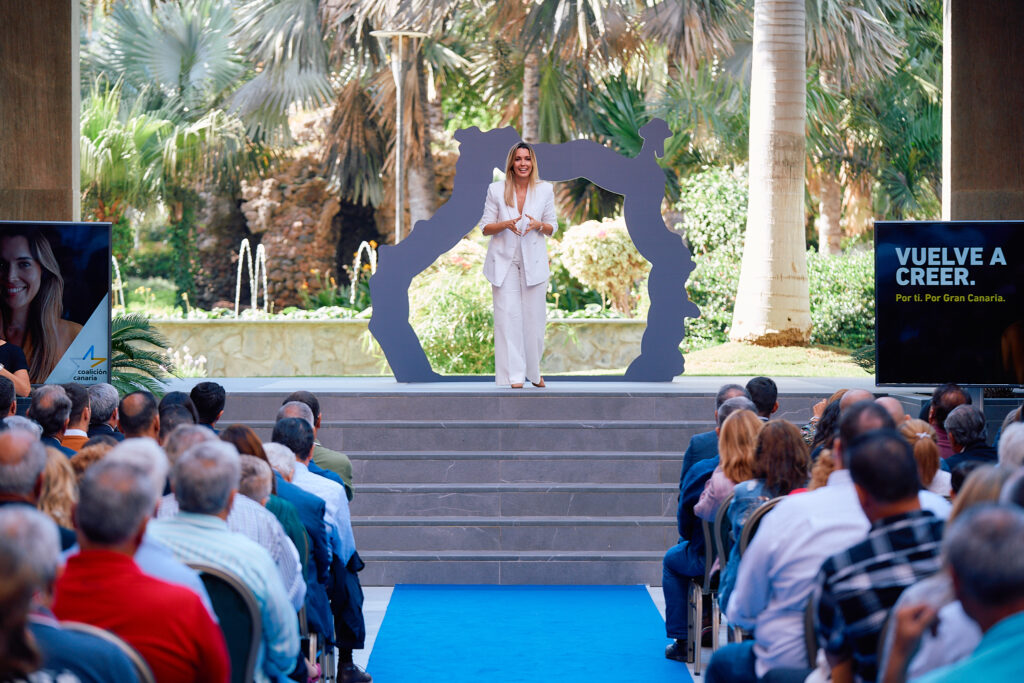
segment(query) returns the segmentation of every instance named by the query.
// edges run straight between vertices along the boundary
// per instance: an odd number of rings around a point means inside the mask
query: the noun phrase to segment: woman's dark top
[[[0,361],[5,369],[12,373],[16,372],[23,369],[28,371],[28,365],[25,356],[21,347],[8,342],[0,346]]]

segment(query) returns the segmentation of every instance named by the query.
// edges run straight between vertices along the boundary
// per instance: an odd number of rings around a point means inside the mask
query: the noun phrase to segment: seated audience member
[[[196,594],[207,608],[213,619],[217,620],[206,588],[197,572],[178,560],[168,548],[157,541],[147,532],[143,537],[134,555],[135,562],[145,574],[187,588]],[[155,518],[166,486],[169,464],[161,448],[153,440],[146,438],[124,440],[108,454],[108,459],[113,462],[125,463],[140,469],[150,482],[156,503],[149,517]]]
[[[57,524],[63,527],[72,528],[72,510],[78,499],[77,479],[68,458],[55,449],[48,448],[46,465],[43,474],[43,484],[37,505],[38,509],[45,513]]]
[[[180,425],[173,430],[162,445],[172,468],[179,457],[192,447],[203,442],[217,440],[217,436],[210,429],[197,425]]]
[[[161,444],[165,443],[169,434],[180,425],[196,425],[193,415],[184,405],[170,405],[158,411],[160,420],[159,440]]]
[[[758,436],[764,423],[753,412],[741,410],[731,414],[723,424],[719,438],[719,464],[714,470],[694,508],[694,513],[700,518],[713,522],[721,503],[732,493],[735,485],[753,478],[754,462],[754,452]]]
[[[11,428],[0,433],[0,507],[11,506],[23,506],[36,507],[43,485],[47,456],[46,447],[39,441],[34,432],[19,428]],[[60,527],[61,548],[65,550],[75,544],[75,533],[68,528]]]
[[[318,474],[329,472],[336,476],[345,489],[346,495],[349,501],[353,500],[352,475],[352,464],[347,455],[324,447],[317,439],[321,422],[320,404],[315,395],[306,391],[296,391],[287,397],[278,413],[277,418],[288,417],[299,417],[306,420],[305,414],[300,414],[290,409],[295,407],[288,404],[301,403],[308,407],[312,416],[312,422],[314,433],[314,453],[310,465],[311,471]]]
[[[902,405],[898,399],[888,396],[883,396],[874,400],[888,411],[898,429],[899,429],[903,422],[909,419]]]
[[[872,526],[866,539],[828,558],[822,566],[817,582],[817,630],[820,644],[833,671],[850,665],[857,681],[876,681],[879,635],[887,613],[904,589],[918,580],[936,573],[940,568],[939,553],[944,521],[922,508],[919,497],[920,483],[916,464],[908,442],[892,429],[861,435],[851,443],[847,465],[861,506]]]
[[[215,434],[220,432],[214,427],[222,415],[226,404],[226,393],[222,385],[211,381],[203,381],[194,386],[190,393],[190,397],[197,411],[199,424],[212,430]]]
[[[160,421],[155,396],[147,391],[137,391],[127,395],[121,399],[118,410],[119,418],[119,427],[125,438],[140,438],[147,437],[157,441],[159,437]]]
[[[954,454],[945,427],[945,421],[954,408],[961,405],[969,405],[973,402],[968,394],[956,384],[948,383],[939,386],[934,390],[927,411],[927,421],[935,429],[937,445],[939,446],[940,456],[945,460]],[[952,466],[945,469],[953,470]]]
[[[850,389],[845,392],[839,401],[841,411],[844,412],[855,404],[864,401],[874,401],[875,397],[873,393],[864,389]]]
[[[298,619],[276,565],[265,549],[244,535],[230,531],[225,521],[236,497],[240,475],[238,453],[231,445],[215,440],[197,444],[180,456],[174,464],[171,474],[172,486],[181,510],[173,517],[153,521],[148,528],[156,539],[171,549],[180,561],[202,563],[220,567],[237,575],[254,593],[261,609],[262,639],[255,679],[260,682],[277,681],[295,669],[299,654]]]
[[[830,449],[837,429],[841,413],[840,400],[838,399],[826,405],[819,419],[813,436],[809,444],[811,461],[816,463],[821,455]]]
[[[193,418],[192,423],[199,424],[199,415],[194,403],[188,393],[180,391],[172,391],[164,395],[161,399],[158,405],[158,411],[162,414],[164,411],[172,406],[180,406],[185,408]]]
[[[718,432],[716,428],[706,432],[698,433],[691,437],[683,457],[680,479],[680,491],[682,491],[684,480],[690,468],[697,462],[718,456]],[[726,400],[737,397],[746,397],[749,401],[749,395],[743,386],[736,384],[728,384],[721,386],[717,394],[714,415],[715,425],[719,424],[717,414],[722,405]],[[756,412],[756,405],[753,411]]]
[[[306,534],[294,506],[273,494],[274,480],[272,470],[265,458],[240,453],[240,461],[241,471],[239,489],[240,493],[263,506],[275,516],[299,553],[303,576],[305,576],[308,565],[308,555],[305,550],[309,544]]]
[[[758,435],[755,444],[752,478],[735,486],[733,499],[727,512],[733,539],[733,544],[728,561],[724,565],[719,586],[719,599],[723,609],[727,607],[739,567],[740,559],[738,543],[743,528],[750,514],[760,505],[774,498],[787,495],[795,489],[805,486],[808,478],[809,458],[808,449],[800,431],[796,426],[784,420],[775,420],[767,423]]]
[[[973,653],[957,663],[935,670],[917,679],[921,683],[953,683],[981,681],[988,683],[1008,683],[1020,681],[1024,675],[1020,651],[1024,646],[1024,511],[1014,505],[980,505],[966,512],[952,524],[944,545],[945,563],[953,579],[954,590],[967,615],[977,623],[984,635]],[[935,622],[935,608],[924,603],[903,608],[895,614],[897,636],[893,648],[891,670],[901,671],[913,649],[914,641]],[[892,676],[885,680],[900,683],[902,676]]]
[[[118,429],[118,407],[119,399],[117,390],[111,385],[107,383],[97,383],[89,386],[87,390],[89,394],[91,416],[88,434],[90,438],[102,435],[107,435],[119,441],[125,437]]]
[[[950,479],[951,489],[951,500],[955,501],[966,481],[973,471],[986,465],[981,461],[973,460],[969,460],[960,464],[952,470]]]
[[[953,409],[945,420],[944,424],[949,440],[953,455],[946,458],[946,463],[950,470],[966,460],[976,460],[988,463],[995,464],[998,460],[995,449],[987,444],[987,431],[984,415],[972,406],[968,405],[962,405]]]
[[[42,438],[42,427],[37,423],[23,416],[13,415],[2,419],[7,429],[20,429],[30,433],[36,441]]]
[[[895,614],[904,607],[925,602],[938,611],[939,620],[935,627],[924,634],[908,670],[910,677],[915,678],[935,669],[960,660],[970,654],[981,639],[982,634],[976,623],[967,616],[956,597],[948,570],[944,567],[943,571],[922,580],[904,590],[890,612]],[[953,506],[944,532],[947,537],[954,521],[965,511],[978,504],[998,502],[1004,484],[1010,475],[1006,470],[982,464],[972,472]],[[891,618],[885,636],[882,659],[879,663],[879,671],[884,680],[899,672],[889,670],[891,649],[894,635]]]
[[[776,382],[767,377],[759,376],[748,381],[745,388],[750,398],[756,407],[756,412],[762,421],[767,421],[779,408],[777,399],[778,393]]]
[[[999,466],[1009,470],[1019,469],[1024,463],[1024,423],[1014,422],[1004,428],[999,441],[997,451]]]
[[[307,421],[311,426],[316,424],[316,419],[308,403],[300,400],[290,400],[282,405],[275,420],[281,420],[288,418],[296,418]],[[315,460],[310,460],[308,464],[309,471],[320,476],[326,477],[338,484],[345,489],[345,499],[352,500],[351,490],[345,483],[345,479],[338,473],[317,465]],[[316,427],[313,426],[313,452],[316,453]],[[349,463],[348,480],[352,479]],[[335,454],[343,457],[347,461],[348,457],[341,454]]]
[[[17,408],[17,399],[14,385],[12,381],[5,377],[0,377],[0,418],[16,414]]]
[[[325,500],[326,513],[332,520],[337,532],[338,545],[335,549],[335,557],[332,561],[332,584],[329,589],[334,617],[336,642],[339,654],[339,680],[364,683],[373,679],[352,662],[352,650],[364,648],[365,626],[362,612],[363,596],[358,576],[364,565],[356,550],[351,524],[347,498],[343,486],[324,477],[315,475],[309,470],[314,444],[312,419],[283,418],[276,421],[271,440],[287,447],[295,454],[293,484]]]
[[[838,404],[847,390],[841,389],[835,392],[827,399],[823,399],[819,401],[812,406],[812,416],[809,422],[801,428],[805,440],[813,452],[815,449],[814,441],[817,439],[820,423],[826,409],[834,403]],[[831,432],[827,432],[830,438]]]
[[[69,461],[75,474],[76,484],[80,481],[81,477],[89,466],[102,459],[114,446],[117,442],[112,439],[109,440],[114,444],[100,443],[85,446],[74,455]]]
[[[0,538],[0,616],[0,644],[0,681],[22,681],[39,668],[40,654],[29,632],[28,623],[33,594],[36,589],[36,582],[32,570],[22,552],[5,539]]]
[[[940,469],[940,456],[934,430],[927,422],[917,419],[909,419],[898,425],[898,430],[911,446],[914,457],[918,465],[918,470],[921,483],[928,490],[945,497],[950,497],[952,493],[951,480],[951,474]]]
[[[29,680],[36,681],[80,681],[84,683],[134,682],[138,680],[133,664],[118,647],[97,636],[63,629],[51,611],[56,580],[61,568],[61,557],[58,530],[53,521],[37,511],[27,507],[0,509],[0,542],[9,543],[26,562],[32,571],[35,589],[27,624],[41,656],[41,665]]]
[[[158,681],[206,681],[222,683],[229,678],[229,662],[223,635],[197,596],[189,590],[148,576],[142,572],[132,559],[143,536],[156,501],[152,485],[145,472],[127,463],[108,460],[94,465],[84,476],[75,517],[81,551],[69,558],[66,569],[57,582],[53,612],[62,620],[82,621],[114,632],[135,648],[147,662]]]
[[[60,385],[42,385],[33,390],[31,396],[31,403],[26,413],[26,417],[34,421],[41,426],[43,430],[41,440],[45,446],[56,448],[69,457],[75,452],[61,445],[61,440],[68,425],[72,404],[65,391]]]
[[[241,533],[264,548],[270,555],[278,569],[288,595],[297,612],[304,602],[306,587],[298,551],[289,539],[284,529],[272,513],[262,505],[244,496],[235,498],[226,520],[229,531]],[[179,503],[176,492],[163,497],[157,515],[158,519],[172,518],[179,512]],[[198,424],[198,427],[213,436],[212,431]],[[237,450],[230,444],[226,444],[237,454]]]
[[[704,562],[705,547],[702,525],[694,510],[708,480],[719,463],[717,434],[730,416],[735,412],[743,410],[754,412],[755,405],[743,395],[724,400],[716,412],[716,423],[715,454],[710,458],[699,460],[689,469],[683,482],[677,509],[678,543],[667,551],[663,560],[663,585],[666,607],[666,636],[674,640],[665,649],[666,658],[682,661],[693,661],[694,652],[689,652],[688,629],[688,585],[691,578],[702,577],[705,569]],[[704,612],[709,612],[709,604],[701,606]]]
[[[844,454],[857,436],[877,429],[894,427],[891,416],[871,399],[855,403],[843,412],[831,450],[836,469],[829,475],[827,485],[819,489],[784,499],[762,521],[757,533],[741,559],[734,588],[728,601],[727,616],[730,624],[754,631],[754,640],[724,646],[714,653],[707,672],[707,681],[751,680],[775,669],[805,667],[807,659],[804,632],[804,613],[822,563],[829,557],[863,540],[870,529],[870,523],[862,511],[852,479],[844,464]],[[938,512],[942,518],[948,516],[949,504],[942,498],[928,492],[921,492],[922,506]]]
[[[71,402],[71,409],[68,424],[61,441],[61,445],[75,452],[79,450],[89,438],[87,431],[91,418],[90,400],[88,392],[85,387],[74,382],[61,384]]]

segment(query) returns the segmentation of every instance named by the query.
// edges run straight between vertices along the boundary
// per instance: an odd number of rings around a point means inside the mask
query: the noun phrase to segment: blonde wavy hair
[[[29,375],[32,383],[41,383],[47,378],[59,360],[63,351],[59,343],[58,324],[62,317],[64,283],[59,266],[49,241],[42,233],[34,230],[27,230],[3,234],[0,241],[20,236],[26,238],[32,257],[42,266],[39,290],[31,303],[28,317],[29,323],[22,349],[29,364]],[[7,338],[6,327],[10,312],[6,305],[0,304],[0,336]]]
[[[903,422],[899,427],[900,434],[906,439],[913,449],[913,454],[916,461],[922,486],[927,488],[934,478],[940,467],[940,453],[936,441],[936,433],[934,429],[929,423],[919,419],[912,419]]]
[[[507,157],[505,168],[505,182],[504,197],[506,204],[511,207],[516,207],[515,196],[514,174],[513,168],[516,152],[520,149],[525,149],[529,151],[531,159],[532,165],[529,181],[529,185],[531,188],[539,182],[539,175],[538,166],[534,150],[530,144],[521,141],[513,146],[510,150]]]
[[[68,457],[55,448],[47,447],[47,461],[43,471],[43,488],[37,504],[39,509],[53,519],[57,524],[66,528],[73,528],[72,515],[72,508],[78,501],[77,477]]]
[[[735,484],[754,478],[754,454],[758,436],[764,424],[751,410],[740,410],[728,416],[723,424],[719,436],[719,455],[723,473]]]

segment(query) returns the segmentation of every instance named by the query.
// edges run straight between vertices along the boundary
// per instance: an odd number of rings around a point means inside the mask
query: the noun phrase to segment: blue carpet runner
[[[664,623],[644,586],[506,586],[400,585],[395,587],[373,649],[367,670],[377,683],[506,683],[548,681],[679,683],[693,682],[685,664],[664,659]]]

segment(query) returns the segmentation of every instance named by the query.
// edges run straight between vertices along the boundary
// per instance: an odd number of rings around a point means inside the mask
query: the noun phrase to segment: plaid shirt
[[[852,656],[855,676],[861,681],[875,681],[877,677],[877,653],[880,633],[891,608],[905,587],[939,571],[941,564],[939,554],[944,522],[928,511],[918,510],[876,521],[865,540],[825,560],[817,579],[817,631],[820,645],[828,654],[842,658]]]

